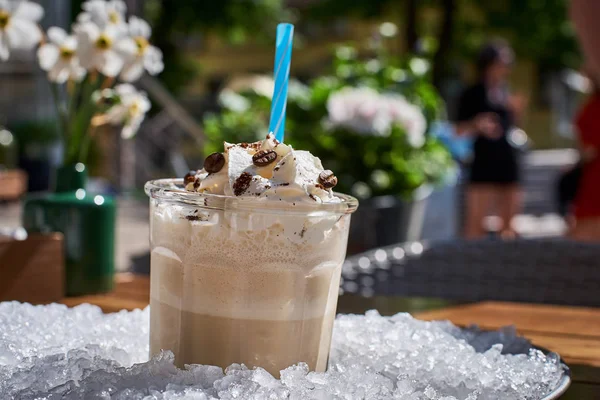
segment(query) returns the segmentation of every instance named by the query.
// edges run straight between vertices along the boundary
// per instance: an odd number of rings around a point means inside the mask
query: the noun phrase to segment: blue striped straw
[[[278,141],[283,142],[284,138],[286,110],[292,50],[294,26],[288,23],[282,23],[277,26],[276,49],[274,69],[274,90],[271,108],[271,115],[269,127],[269,131],[273,133]]]

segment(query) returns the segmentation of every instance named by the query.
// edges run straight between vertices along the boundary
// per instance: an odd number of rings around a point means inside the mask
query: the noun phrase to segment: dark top
[[[477,114],[490,112],[495,113],[499,118],[502,130],[502,136],[497,139],[491,139],[477,134],[474,144],[474,157],[470,167],[470,181],[474,183],[509,184],[519,182],[519,170],[517,160],[517,150],[508,142],[507,135],[514,122],[512,112],[507,108],[508,92],[501,93],[497,102],[493,102],[489,99],[487,91],[483,83],[479,83],[465,90],[460,97],[458,109],[458,121],[467,121],[473,119]]]

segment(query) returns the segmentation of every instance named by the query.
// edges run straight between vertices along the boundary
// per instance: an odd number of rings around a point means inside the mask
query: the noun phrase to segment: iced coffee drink
[[[150,350],[152,356],[163,350],[173,351],[177,365],[204,364],[226,367],[234,363],[263,368],[278,377],[279,370],[304,361],[314,371],[326,370],[342,264],[345,256],[350,216],[357,206],[356,199],[332,192],[337,180],[333,173],[323,168],[319,159],[304,151],[297,151],[270,136],[258,143],[225,144],[224,151],[208,156],[202,170],[188,174],[183,180],[164,180],[149,182],[146,189],[151,198],[151,305]]]

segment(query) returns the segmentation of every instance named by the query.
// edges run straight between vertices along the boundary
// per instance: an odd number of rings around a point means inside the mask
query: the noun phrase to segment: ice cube
[[[224,370],[214,366],[192,365],[180,370],[175,366],[173,353],[165,352],[148,361],[148,335],[149,309],[104,315],[97,307],[85,305],[70,309],[62,305],[34,306],[12,302],[0,304],[0,393],[7,399],[32,400],[81,399],[199,400],[232,399],[240,400],[317,399],[486,400],[502,398],[531,400],[543,398],[557,385],[564,372],[557,354],[546,355],[536,350],[517,355],[504,354],[506,346],[523,347],[523,341],[517,337],[514,329],[507,329],[495,334],[473,331],[463,331],[447,322],[428,322],[416,320],[406,313],[384,318],[375,311],[362,315],[343,315],[336,318],[329,369],[324,373],[309,372],[307,365],[302,363],[283,370],[279,381],[261,367],[254,370],[235,364]]]

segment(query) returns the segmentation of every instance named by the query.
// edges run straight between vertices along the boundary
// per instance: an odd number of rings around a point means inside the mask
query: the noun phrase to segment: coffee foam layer
[[[190,211],[174,205],[153,206],[152,229],[152,296],[155,300],[186,311],[225,317],[272,320],[291,320],[322,317],[332,305],[334,311],[338,292],[340,268],[345,254],[348,216],[317,218],[277,216],[264,219],[265,215],[257,216],[235,212],[212,211],[208,213],[201,211],[192,214],[204,213],[200,220],[191,221],[186,219]]]

